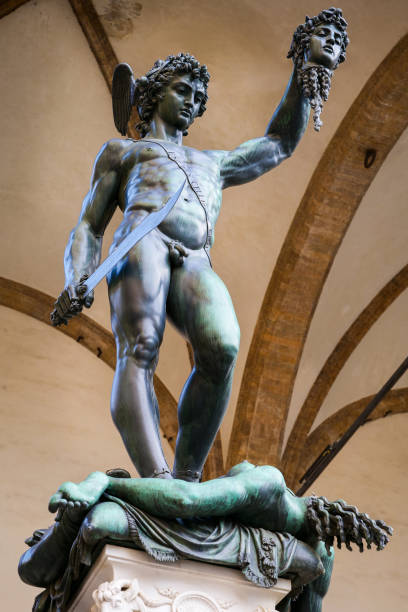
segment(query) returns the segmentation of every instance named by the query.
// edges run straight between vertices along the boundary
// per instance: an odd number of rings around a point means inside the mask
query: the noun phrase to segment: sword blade
[[[185,179],[178,189],[169,199],[163,207],[156,211],[149,213],[129,235],[125,238],[122,241],[118,246],[81,285],[86,285],[86,291],[83,295],[85,298],[97,285],[130,250],[134,246],[147,234],[158,226],[168,215],[176,203],[186,183]]]

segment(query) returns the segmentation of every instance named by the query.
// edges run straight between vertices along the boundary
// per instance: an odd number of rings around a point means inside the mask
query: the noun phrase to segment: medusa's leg
[[[102,540],[108,538],[113,540],[124,541],[129,540],[129,534],[128,521],[124,509],[114,502],[103,502],[93,507],[86,517],[81,527],[81,534],[87,544],[94,546]]]
[[[67,504],[61,519],[44,531],[40,530],[34,533],[33,537],[26,540],[30,547],[20,558],[18,572],[21,579],[28,584],[40,587],[46,587],[58,578],[62,573],[68,561],[70,551],[84,517],[88,510],[87,503],[77,501]]]
[[[331,548],[331,556],[327,552],[325,546],[322,542],[318,542],[314,548],[315,553],[320,559],[320,566],[324,573],[321,572],[319,576],[307,584],[297,600],[291,603],[290,612],[322,612],[322,601],[328,590],[332,573],[334,558],[334,550]],[[285,612],[283,608],[281,612]]]
[[[42,538],[22,555],[18,569],[20,577],[23,581],[34,586],[46,587],[60,577],[67,565],[72,545],[79,531],[86,543],[92,547],[101,540],[108,537],[113,540],[127,540],[129,535],[128,530],[128,524],[125,512],[120,506],[112,502],[103,502],[93,507],[84,518],[84,507],[77,501],[76,505],[68,506],[64,511],[61,521],[55,522],[45,533]]]

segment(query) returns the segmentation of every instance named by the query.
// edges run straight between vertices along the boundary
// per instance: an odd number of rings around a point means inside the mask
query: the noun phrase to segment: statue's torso
[[[163,147],[168,151],[176,153],[179,160],[199,186],[207,207],[209,227],[213,228],[219,213],[221,202],[221,185],[219,167],[215,160],[207,153],[169,142],[140,140],[129,143],[123,153],[121,171],[121,182],[119,192],[119,204],[124,214],[124,219],[115,236],[115,243],[119,242],[146,214],[162,207],[171,195],[175,192],[186,177],[184,173],[175,162],[169,159]],[[205,210],[187,181],[184,189],[173,209],[158,228],[171,239],[179,241],[189,249],[199,249],[204,246],[207,236],[207,223]]]

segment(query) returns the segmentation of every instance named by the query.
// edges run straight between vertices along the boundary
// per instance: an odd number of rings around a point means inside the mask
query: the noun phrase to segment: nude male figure
[[[112,326],[117,345],[117,364],[111,399],[112,416],[133,462],[142,477],[178,478],[198,482],[206,459],[227,407],[239,342],[239,328],[231,299],[225,286],[211,266],[210,249],[214,238],[213,229],[219,214],[223,189],[248,182],[274,168],[293,153],[307,126],[311,106],[298,81],[299,66],[335,68],[343,59],[347,38],[344,25],[329,9],[310,35],[310,44],[295,62],[295,69],[284,95],[263,136],[244,143],[231,151],[199,151],[182,144],[183,135],[196,118],[204,112],[209,76],[206,68],[190,55],[179,54],[158,62],[146,76],[136,82],[136,94],[141,123],[142,140],[114,139],[105,144],[95,162],[90,191],[84,201],[78,224],[71,234],[65,256],[66,287],[55,304],[61,322],[77,313],[71,302],[76,298],[89,308],[93,297],[81,298],[80,278],[91,274],[99,263],[103,233],[118,205],[123,212],[123,220],[115,234],[113,248],[150,212],[161,207],[186,178],[181,166],[188,172],[189,180],[175,206],[165,220],[138,243],[108,276]],[[195,365],[182,391],[178,408],[179,428],[172,474],[167,465],[160,443],[158,406],[153,387],[153,377],[167,316],[193,347]]]

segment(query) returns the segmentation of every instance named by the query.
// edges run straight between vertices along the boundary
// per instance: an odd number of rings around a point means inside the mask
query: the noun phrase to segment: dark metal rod
[[[408,355],[405,359],[393,374],[373,398],[362,412],[338,441],[333,444],[328,452],[327,446],[323,452],[308,469],[304,475],[299,482],[305,481],[295,495],[301,496],[313,483],[329,464],[359,428],[366,421],[368,417],[401,377],[408,369]]]

